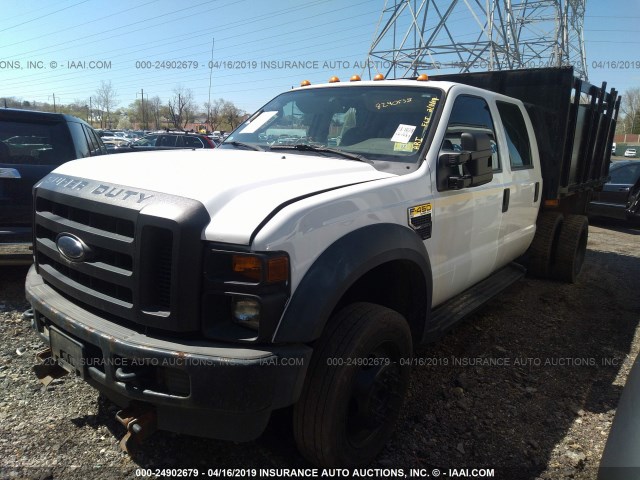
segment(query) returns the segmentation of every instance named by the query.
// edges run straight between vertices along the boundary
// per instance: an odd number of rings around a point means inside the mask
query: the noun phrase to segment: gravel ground
[[[495,469],[495,478],[522,479],[595,479],[597,468],[627,374],[640,348],[638,330],[640,303],[637,287],[640,276],[640,229],[609,223],[600,223],[590,227],[590,239],[584,270],[577,284],[570,285],[525,278],[496,298],[438,343],[419,349],[410,389],[395,435],[371,468],[424,468],[427,473],[436,468],[451,476],[449,469],[478,468]],[[26,268],[5,266],[0,272],[0,478],[134,478],[137,468],[304,468],[309,466],[296,452],[286,411],[277,416],[260,439],[243,445],[157,431],[132,457],[120,451],[118,444],[125,430],[114,418],[117,408],[78,379],[66,376],[43,389],[31,371],[35,354],[43,346],[21,314],[27,307],[22,290]]]

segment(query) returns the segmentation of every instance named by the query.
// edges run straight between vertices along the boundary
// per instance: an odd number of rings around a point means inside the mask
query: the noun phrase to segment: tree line
[[[640,134],[640,87],[634,87],[622,93],[622,98],[620,110],[620,115],[617,124],[616,133],[623,134]]]
[[[173,96],[164,103],[159,96],[149,97],[140,92],[140,97],[136,99],[125,108],[118,108],[118,94],[110,81],[102,81],[94,95],[87,99],[64,104],[55,104],[47,102],[32,102],[11,97],[0,98],[0,106],[16,108],[65,113],[81,118],[97,128],[158,130],[166,128],[177,129],[186,129],[188,125],[204,125],[208,131],[220,130],[225,131],[232,130],[245,120],[247,114],[230,101],[221,98],[198,106],[190,89],[179,86],[173,90]],[[640,134],[640,87],[635,87],[623,92],[616,132],[620,134]]]
[[[119,101],[117,92],[110,81],[102,81],[95,93],[88,99],[81,100],[77,99],[69,103],[33,102],[12,97],[0,98],[0,106],[11,108],[28,109],[69,114],[83,119],[96,128],[149,130],[174,129],[185,130],[190,125],[204,125],[208,131],[231,131],[246,119],[247,114],[230,101],[221,98],[197,106],[192,90],[178,85],[173,91],[173,96],[164,103],[159,96],[148,97],[142,90],[136,99],[126,107],[118,107]]]

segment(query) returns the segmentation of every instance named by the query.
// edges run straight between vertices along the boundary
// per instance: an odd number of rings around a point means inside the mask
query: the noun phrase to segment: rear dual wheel
[[[584,261],[587,247],[588,235],[588,220],[586,216],[580,215],[567,215],[564,220],[561,230],[557,248],[554,272],[554,278],[563,281],[571,283],[575,282],[582,268]]]
[[[588,236],[588,218],[583,215],[563,215],[558,212],[542,212],[538,218],[536,234],[530,248],[529,271],[535,276],[542,278],[552,278],[571,283],[575,282],[582,268],[586,252]]]
[[[529,250],[530,255],[528,269],[531,274],[537,277],[544,278],[549,278],[552,274],[555,264],[556,259],[557,247],[564,218],[562,214],[557,212],[543,212],[538,216],[535,235]]]

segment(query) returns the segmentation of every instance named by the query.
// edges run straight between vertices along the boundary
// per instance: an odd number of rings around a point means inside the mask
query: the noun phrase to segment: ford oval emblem
[[[69,233],[60,233],[56,238],[56,246],[61,255],[68,260],[76,262],[86,260],[90,252],[90,249],[81,239],[74,235]]]

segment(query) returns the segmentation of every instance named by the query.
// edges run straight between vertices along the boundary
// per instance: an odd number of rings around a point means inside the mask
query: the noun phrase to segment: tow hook
[[[34,365],[32,369],[39,381],[43,384],[44,388],[48,387],[51,382],[68,374],[69,372],[63,368],[53,359],[51,348],[47,348],[36,353],[36,356],[42,363]]]
[[[30,321],[32,326],[33,326],[35,314],[34,316],[34,311],[32,308],[23,312],[22,317],[23,315],[23,319],[28,320]]]
[[[157,428],[157,419],[155,409],[147,405],[133,402],[126,408],[121,410],[116,413],[116,418],[127,430],[127,432],[120,442],[120,448],[125,452],[130,453],[134,448],[145,440],[155,432]]]

